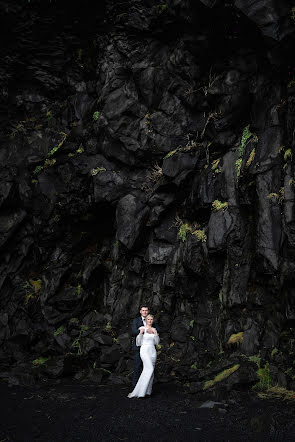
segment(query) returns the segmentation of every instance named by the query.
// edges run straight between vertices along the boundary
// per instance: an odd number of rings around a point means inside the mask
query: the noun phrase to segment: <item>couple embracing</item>
[[[136,339],[133,344],[134,356],[134,369],[132,382],[133,390],[128,396],[130,398],[134,397],[137,398],[149,397],[151,394],[154,375],[154,369],[157,355],[155,345],[159,344],[158,326],[154,322],[154,316],[149,314],[149,308],[143,305],[140,309],[140,314],[141,316],[133,320],[132,327],[132,336]]]

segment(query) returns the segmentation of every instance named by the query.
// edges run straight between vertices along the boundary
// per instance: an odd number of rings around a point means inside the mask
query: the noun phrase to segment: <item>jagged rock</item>
[[[117,208],[116,217],[118,229],[117,230],[117,237],[127,248],[131,249],[135,243],[137,238],[140,233],[149,211],[149,209],[136,198],[130,194],[122,198],[119,202]]]
[[[102,364],[112,365],[119,361],[121,354],[119,349],[117,346],[113,346],[110,348],[107,347],[102,349],[102,353],[100,359],[100,360]]]
[[[163,5],[150,0],[106,1],[67,9],[60,3],[53,8],[40,4],[3,0],[1,9],[9,34],[0,75],[3,85],[0,89],[1,103],[8,103],[1,118],[0,185],[0,242],[1,249],[0,272],[0,364],[5,374],[10,367],[31,361],[32,355],[51,355],[50,362],[34,368],[35,377],[73,375],[86,382],[126,382],[121,377],[132,372],[132,353],[130,349],[130,323],[143,302],[148,305],[162,327],[156,377],[160,382],[175,379],[190,384],[191,391],[203,392],[204,382],[238,363],[242,366],[215,390],[249,388],[255,380],[256,366],[247,365],[247,357],[260,354],[264,364],[271,362],[274,379],[284,385],[292,385],[291,376],[283,377],[295,358],[292,345],[295,311],[294,296],[295,242],[294,195],[295,68],[292,64],[295,31],[293,10],[288,1],[263,0],[224,2],[220,0],[185,1],[175,0]],[[30,383],[30,377],[25,379],[12,370],[11,383]],[[243,339],[233,345],[228,344],[229,336],[243,332]],[[223,210],[211,211],[218,202],[229,204]],[[38,35],[38,51],[34,42],[33,35]],[[23,82],[19,81],[20,66]]]

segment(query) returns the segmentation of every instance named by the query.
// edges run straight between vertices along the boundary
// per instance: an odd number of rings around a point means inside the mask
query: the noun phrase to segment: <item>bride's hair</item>
[[[151,314],[148,314],[146,317],[146,319],[151,318],[155,319],[153,318],[155,317]]]

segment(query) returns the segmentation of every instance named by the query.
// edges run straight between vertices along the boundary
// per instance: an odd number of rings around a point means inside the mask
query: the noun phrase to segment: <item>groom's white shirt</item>
[[[146,319],[143,317],[141,317],[143,322],[144,326],[146,326]]]

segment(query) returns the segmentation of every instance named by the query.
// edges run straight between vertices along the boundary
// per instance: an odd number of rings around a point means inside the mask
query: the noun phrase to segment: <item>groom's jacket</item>
[[[141,316],[136,318],[132,321],[132,346],[133,350],[135,350],[139,351],[140,349],[140,347],[136,346],[136,337],[139,333],[139,328],[143,326],[144,326],[144,324],[142,320],[142,318]],[[153,326],[157,331],[159,334],[159,328],[157,324],[155,323],[154,322]]]

